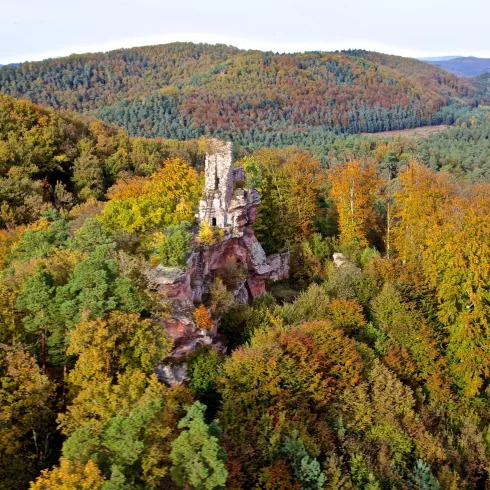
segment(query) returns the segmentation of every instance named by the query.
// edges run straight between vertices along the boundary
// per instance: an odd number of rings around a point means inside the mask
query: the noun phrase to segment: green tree
[[[306,450],[303,442],[297,436],[296,431],[291,438],[287,437],[281,449],[281,451],[286,457],[292,469],[295,480],[302,485],[301,488],[307,490],[323,490],[326,483],[326,477],[322,472],[319,462],[310,456]]]
[[[101,224],[100,221],[95,218],[89,217],[84,222],[81,228],[75,232],[75,240],[71,243],[72,248],[87,253],[93,253],[98,245],[114,245],[114,242],[110,236],[106,233]]]
[[[215,348],[207,346],[191,354],[187,359],[188,371],[190,378],[189,387],[192,392],[198,396],[215,389],[217,377],[224,373],[223,366],[223,356]]]
[[[409,481],[412,488],[418,490],[440,490],[440,485],[438,481],[434,476],[431,471],[429,465],[421,460],[418,460],[409,476]]]
[[[104,181],[103,168],[101,163],[95,154],[95,150],[90,140],[81,140],[79,145],[80,147],[80,153],[74,164],[73,177],[73,181],[79,197],[84,201],[93,198],[98,199],[102,197],[104,190]]]
[[[82,312],[90,318],[97,318],[109,311],[117,309],[134,313],[139,312],[143,309],[143,305],[132,282],[129,278],[119,277],[116,262],[112,255],[112,247],[108,245],[99,245],[91,255],[77,265],[67,285],[57,288],[55,301],[59,317],[65,321],[69,328],[81,320]]]
[[[57,210],[53,210],[44,213],[40,220],[32,225],[20,235],[17,245],[12,249],[10,260],[18,260],[27,261],[33,258],[45,258],[51,255],[55,249],[64,247],[69,236],[69,222],[66,214],[59,214]]]
[[[159,248],[158,254],[162,265],[169,267],[183,266],[186,264],[186,260],[190,247],[192,236],[188,231],[190,227],[190,223],[184,221],[179,224],[180,225],[168,227],[166,230],[165,235]]]
[[[145,448],[144,437],[146,428],[162,409],[162,400],[151,400],[142,406],[136,408],[127,416],[119,414],[111,418],[100,433],[90,424],[84,426],[74,432],[66,441],[63,446],[63,456],[72,462],[86,464],[91,460],[95,461],[104,474],[107,480],[103,487],[112,490],[122,490],[135,487],[135,484],[140,483],[141,473],[138,463]]]
[[[227,478],[227,471],[224,464],[225,454],[219,445],[219,436],[220,432],[216,423],[206,424],[204,417],[205,405],[196,401],[188,410],[186,416],[179,422],[179,428],[184,429],[177,439],[173,442],[170,457],[172,464],[171,474],[174,481],[179,487],[200,490],[208,490],[224,488]]]
[[[39,339],[41,355],[41,361],[43,373],[46,373],[47,360],[48,354],[48,339],[49,333],[53,331],[53,326],[58,330],[50,315],[50,306],[53,299],[55,290],[51,275],[43,269],[39,269],[24,285],[23,288],[16,301],[17,308],[24,310],[27,314],[24,316],[23,321],[25,328],[27,334],[33,334]],[[62,336],[57,335],[49,342],[56,345],[63,341]]]

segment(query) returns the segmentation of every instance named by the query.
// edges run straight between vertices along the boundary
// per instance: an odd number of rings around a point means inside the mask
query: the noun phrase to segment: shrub
[[[201,245],[205,246],[209,246],[213,245],[216,241],[215,235],[211,226],[207,221],[202,221],[199,227],[198,240]]]
[[[213,326],[213,322],[210,317],[210,312],[205,306],[201,304],[198,308],[195,309],[194,313],[194,317],[196,324],[197,328],[205,330],[211,330]]]
[[[244,266],[241,262],[238,262],[235,256],[229,256],[226,260],[222,267],[218,270],[218,276],[229,290],[235,290],[239,282],[243,280],[247,277],[247,272]]]
[[[233,293],[228,290],[220,278],[216,277],[213,282],[210,291],[212,310],[216,315],[220,315],[227,310],[235,303]]]

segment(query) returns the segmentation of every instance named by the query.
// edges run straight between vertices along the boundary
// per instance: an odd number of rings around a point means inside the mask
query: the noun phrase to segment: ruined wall
[[[233,175],[233,159],[231,143],[224,143],[217,140],[213,140],[212,145],[214,153],[206,156],[205,163],[205,187],[203,197],[200,203],[199,217],[200,221],[207,220],[212,224],[223,228],[230,225],[230,221],[227,215],[228,206],[233,197],[234,186]]]

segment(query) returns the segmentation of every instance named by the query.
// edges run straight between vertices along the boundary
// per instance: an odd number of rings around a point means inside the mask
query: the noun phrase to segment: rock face
[[[247,303],[265,292],[266,280],[279,280],[289,277],[289,253],[276,254],[268,258],[257,239],[251,226],[255,220],[260,202],[260,197],[256,189],[245,189],[246,176],[243,167],[233,167],[231,144],[214,141],[213,145],[217,152],[206,157],[205,174],[205,187],[198,215],[199,221],[207,221],[210,225],[224,229],[225,233],[223,239],[213,245],[204,247],[196,243],[185,268],[155,267],[150,273],[152,282],[157,285],[161,298],[171,302],[173,307],[173,316],[164,322],[169,336],[174,337],[175,347],[171,357],[180,359],[200,346],[216,343],[217,325],[210,331],[197,330],[193,316],[195,304],[202,302],[209,291],[216,273],[221,269],[230,257],[234,258],[238,266],[246,272],[246,277],[238,282],[234,292],[235,300],[239,303]],[[160,378],[169,384],[180,377],[169,372],[169,368],[162,364],[159,368]]]
[[[171,386],[181,384],[189,380],[187,372],[187,363],[173,364],[165,364],[163,363],[157,367],[155,373],[160,381],[166,384]]]
[[[350,263],[350,262],[345,256],[343,253],[334,253],[333,256],[333,264],[336,268],[340,268]]]

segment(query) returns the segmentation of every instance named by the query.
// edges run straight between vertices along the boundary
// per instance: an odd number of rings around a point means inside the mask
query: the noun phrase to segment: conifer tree
[[[172,478],[179,487],[200,490],[210,490],[224,488],[227,478],[227,471],[224,464],[225,454],[219,445],[219,437],[220,431],[216,423],[206,424],[204,417],[206,406],[199,402],[195,402],[188,410],[186,416],[179,422],[179,428],[184,429],[177,439],[172,443],[172,449],[170,456],[173,465],[171,470]]]

